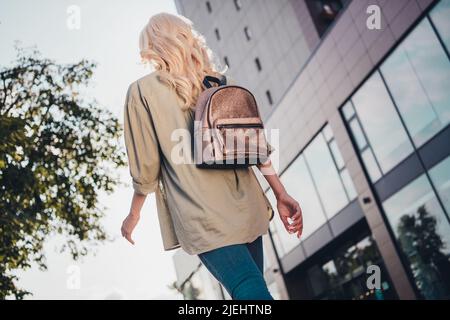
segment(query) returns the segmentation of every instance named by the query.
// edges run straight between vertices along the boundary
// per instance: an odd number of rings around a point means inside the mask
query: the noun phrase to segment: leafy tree
[[[184,299],[187,300],[199,300],[199,297],[201,292],[200,288],[195,287],[194,282],[193,284],[192,278],[196,275],[200,268],[200,264],[193,273],[180,285],[177,284],[177,281],[173,281],[168,287],[170,289],[176,291],[181,294],[182,294]]]
[[[98,199],[99,191],[111,193],[120,182],[116,169],[125,165],[125,154],[118,142],[122,129],[117,119],[108,111],[100,107],[94,99],[83,98],[81,92],[90,82],[96,65],[86,60],[73,64],[61,65],[42,57],[36,49],[17,48],[17,57],[11,67],[0,67],[0,298],[14,297],[20,299],[30,293],[17,287],[14,270],[29,268],[34,261],[42,269],[47,269],[43,245],[47,238],[56,234],[63,234],[67,239],[60,251],[67,250],[75,260],[86,254],[92,246],[108,239],[101,223],[106,207],[100,206]]]
[[[183,294],[185,298],[185,300],[200,300],[199,297],[200,293],[200,289],[196,287],[195,286],[191,281],[187,281],[183,286]]]
[[[177,281],[173,281],[172,283],[168,285],[168,288],[171,290],[177,291],[177,292],[182,294],[183,292],[183,288],[178,286]]]
[[[446,248],[446,244],[443,240],[437,229],[437,220],[427,209],[424,204],[417,209],[417,213],[401,217],[400,221],[397,227],[398,233],[398,238],[402,248],[411,265],[411,269],[418,287],[425,298],[432,299],[448,298],[450,291],[450,263]]]

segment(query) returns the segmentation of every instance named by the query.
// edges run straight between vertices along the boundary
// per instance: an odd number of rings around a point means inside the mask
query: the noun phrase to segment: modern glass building
[[[387,223],[411,279],[414,283],[420,297],[429,299],[450,298],[450,170],[449,148],[450,144],[450,94],[449,90],[450,72],[449,46],[450,34],[450,2],[444,1],[430,11],[352,96],[341,110],[359,156],[382,209]]]
[[[270,235],[265,239],[266,255],[266,279],[273,294],[279,299],[450,299],[450,52],[450,0],[433,1],[427,0],[376,1],[356,0],[352,1],[324,0],[201,1],[177,0],[179,12],[191,19],[223,62],[228,64],[235,79],[255,93],[264,117],[266,127],[280,129],[279,160],[279,173],[289,193],[300,201],[304,215],[304,234],[300,240],[287,233],[277,216],[271,224]],[[380,281],[376,289],[367,285],[372,266],[379,269]],[[379,17],[380,29],[370,27],[367,21]],[[272,192],[261,178],[269,197],[276,206]]]

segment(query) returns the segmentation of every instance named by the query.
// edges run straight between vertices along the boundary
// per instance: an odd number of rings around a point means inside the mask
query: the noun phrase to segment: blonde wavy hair
[[[206,44],[205,38],[193,28],[193,23],[187,17],[166,13],[160,13],[152,16],[140,34],[139,40],[140,54],[143,62],[151,64],[155,70],[159,71],[160,78],[164,83],[173,88],[181,100],[183,110],[195,109],[195,105],[199,95],[205,88],[202,82],[205,75],[209,75],[220,77],[227,69],[226,67],[222,70],[218,72],[219,64],[214,62],[216,58]]]

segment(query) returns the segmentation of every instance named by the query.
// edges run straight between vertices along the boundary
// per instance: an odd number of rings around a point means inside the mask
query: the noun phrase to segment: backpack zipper
[[[263,125],[261,124],[222,124],[215,126],[219,129],[224,128],[263,128]]]

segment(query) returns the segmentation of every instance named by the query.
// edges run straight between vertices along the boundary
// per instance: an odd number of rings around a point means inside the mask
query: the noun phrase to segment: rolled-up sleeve
[[[156,191],[160,172],[160,159],[158,143],[154,125],[149,108],[143,102],[140,96],[137,83],[135,81],[129,88],[126,97],[124,109],[124,138],[128,159],[130,175],[131,175],[133,188],[137,193],[145,195]]]

